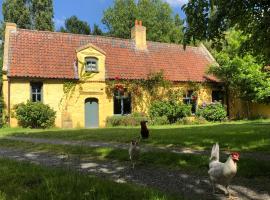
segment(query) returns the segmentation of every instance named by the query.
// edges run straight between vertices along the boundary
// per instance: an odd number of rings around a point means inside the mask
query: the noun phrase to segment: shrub
[[[106,126],[113,126],[111,127],[118,126],[136,126],[140,125],[140,122],[144,120],[147,120],[147,117],[142,113],[134,113],[130,115],[120,116],[115,116],[107,117],[106,122]]]
[[[152,103],[149,109],[149,117],[153,119],[157,117],[161,117],[166,116],[170,123],[174,123],[175,122],[179,119],[191,115],[191,105],[182,104],[178,102],[172,101],[154,101],[156,102]]]
[[[207,123],[207,120],[201,116],[200,117],[196,116],[194,117],[185,117],[177,121],[176,124],[187,125],[192,125],[203,124]]]
[[[166,116],[162,116],[160,117],[156,117],[152,118],[149,122],[150,125],[164,125],[169,124],[169,122]]]
[[[39,128],[49,128],[53,126],[55,121],[56,116],[56,112],[49,107],[49,106],[44,104],[40,102],[32,102],[28,101],[26,104],[24,103],[19,104],[15,106],[15,109],[16,117],[19,123],[22,127]]]
[[[227,113],[223,105],[219,102],[215,102],[207,105],[200,106],[196,114],[205,118],[206,120],[211,121],[221,121],[226,119],[227,115]]]

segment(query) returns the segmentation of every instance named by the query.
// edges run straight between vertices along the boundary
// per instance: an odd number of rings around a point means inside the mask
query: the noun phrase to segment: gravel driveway
[[[211,195],[211,189],[207,176],[197,176],[180,171],[149,167],[139,165],[132,169],[129,162],[105,161],[97,161],[87,157],[87,159],[63,155],[57,155],[39,152],[27,152],[20,150],[5,148],[0,148],[0,157],[10,158],[19,161],[25,161],[50,167],[63,167],[77,170],[83,173],[88,173],[96,175],[100,177],[112,179],[117,182],[130,182],[145,186],[152,187],[164,192],[175,194],[186,198],[187,199],[215,199],[222,200],[229,199],[222,193],[215,195]],[[234,197],[233,199],[262,200],[270,200],[269,184],[262,184],[255,179],[244,179],[235,177],[231,186],[231,191]]]

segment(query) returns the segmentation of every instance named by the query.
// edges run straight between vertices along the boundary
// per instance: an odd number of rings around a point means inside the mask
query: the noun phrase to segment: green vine
[[[64,82],[63,86],[63,90],[64,94],[68,94],[75,89],[76,83],[71,81],[67,81],[65,82]]]
[[[155,101],[159,99],[163,99],[168,97],[168,92],[173,93],[173,90],[171,89],[172,83],[164,78],[163,72],[161,71],[162,72],[152,73],[148,74],[147,78],[146,79],[134,80],[127,80],[119,79],[117,76],[114,80],[110,80],[106,81],[106,93],[109,98],[113,98],[112,97],[115,91],[120,89],[124,89],[125,92],[130,93],[132,98],[132,102],[142,110],[144,111],[151,103],[151,102]],[[182,92],[180,92],[180,93],[182,97]],[[146,98],[143,97],[146,96]]]

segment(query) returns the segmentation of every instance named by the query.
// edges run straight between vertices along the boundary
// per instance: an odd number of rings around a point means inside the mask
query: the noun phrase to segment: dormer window
[[[88,72],[98,72],[98,59],[93,57],[87,57],[89,58],[85,58],[85,71]]]

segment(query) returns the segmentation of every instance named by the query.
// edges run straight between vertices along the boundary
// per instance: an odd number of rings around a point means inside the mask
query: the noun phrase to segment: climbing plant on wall
[[[173,92],[172,86],[173,84],[172,82],[165,79],[162,71],[154,73],[149,73],[146,79],[131,80],[121,79],[119,77],[115,77],[115,79],[106,81],[106,92],[108,97],[112,99],[114,92],[118,90],[122,90],[127,93],[131,94],[133,104],[137,106],[142,110],[152,102],[161,99],[167,98],[169,95],[169,93],[177,93],[177,91]]]

